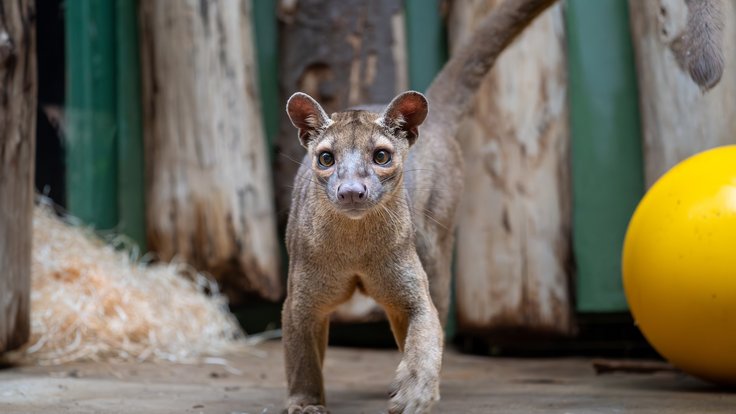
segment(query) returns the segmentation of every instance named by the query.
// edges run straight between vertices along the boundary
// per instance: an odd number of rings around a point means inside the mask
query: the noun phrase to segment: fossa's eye
[[[318,162],[321,167],[328,168],[334,165],[334,158],[333,154],[327,151],[324,151],[319,154],[318,158]]]
[[[374,152],[373,159],[376,164],[381,165],[385,165],[391,161],[391,153],[385,150],[378,150]]]

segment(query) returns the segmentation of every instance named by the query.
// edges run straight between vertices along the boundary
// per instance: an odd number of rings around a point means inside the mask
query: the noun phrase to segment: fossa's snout
[[[368,190],[366,185],[357,181],[350,181],[339,185],[337,192],[337,199],[339,204],[348,207],[358,207],[365,203],[367,199],[367,192]]]

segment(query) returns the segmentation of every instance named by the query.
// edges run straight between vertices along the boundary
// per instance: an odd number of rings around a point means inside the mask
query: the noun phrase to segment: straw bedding
[[[225,298],[217,292],[217,285],[184,264],[146,264],[137,260],[127,251],[113,248],[82,227],[71,225],[59,219],[46,207],[36,207],[33,220],[33,232],[31,340],[17,355],[27,362],[54,364],[83,360],[125,361],[130,360],[161,360],[187,362],[205,355],[217,355],[230,350],[244,338],[237,322],[227,309]]]

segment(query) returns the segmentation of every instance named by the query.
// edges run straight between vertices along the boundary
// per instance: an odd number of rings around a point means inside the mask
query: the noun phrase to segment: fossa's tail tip
[[[700,86],[703,91],[709,90],[719,83],[724,70],[724,62],[722,54],[717,50],[703,50],[700,56],[690,62],[689,73],[694,82]]]
[[[688,0],[688,8],[690,16],[688,20],[688,35],[686,52],[689,56],[687,69],[693,81],[700,86],[703,92],[713,88],[720,80],[724,71],[723,40],[723,14],[721,0]]]

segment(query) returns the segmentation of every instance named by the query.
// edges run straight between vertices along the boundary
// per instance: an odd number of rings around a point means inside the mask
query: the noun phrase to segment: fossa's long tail
[[[483,79],[503,50],[541,13],[557,1],[555,0],[506,0],[492,11],[480,24],[468,42],[448,61],[427,90],[432,112],[427,122],[434,124],[423,128],[442,131],[445,136],[455,136],[462,117],[468,110]],[[688,58],[684,63],[693,80],[705,90],[710,89],[718,83],[723,72],[724,59],[722,53],[723,21],[721,0],[686,0],[689,12],[685,45]]]
[[[454,137],[463,115],[467,112],[482,81],[502,51],[543,11],[556,2],[556,0],[506,0],[498,6],[478,25],[470,39],[456,52],[439,73],[427,90],[432,116],[426,121],[432,125],[425,125],[424,129],[428,129],[442,131],[443,135]]]

